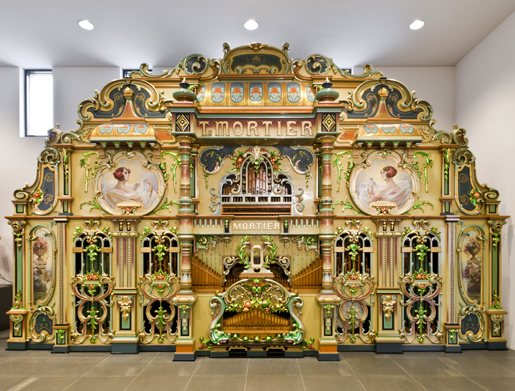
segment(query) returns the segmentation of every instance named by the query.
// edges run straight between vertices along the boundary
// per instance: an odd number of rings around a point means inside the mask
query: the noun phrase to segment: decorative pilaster
[[[193,318],[192,313],[193,309],[193,305],[197,299],[196,295],[192,294],[183,294],[181,293],[172,299],[173,304],[178,308],[178,338],[176,342],[176,352],[174,356],[174,361],[194,361],[196,357],[195,352],[195,346],[193,334]]]
[[[333,201],[332,194],[332,187],[331,168],[333,145],[336,137],[328,135],[324,135],[319,137],[317,141],[321,143],[322,173],[323,172],[321,197],[319,207],[320,231],[319,238],[323,263],[322,272],[322,292],[328,293],[332,292],[332,242],[334,238],[334,227],[333,229],[334,212],[332,208]]]
[[[25,309],[24,298],[24,277],[25,269],[23,259],[24,259],[25,241],[24,242],[26,220],[12,220],[7,223],[12,226],[13,232],[14,271],[13,292],[14,301],[11,310],[7,312],[10,320],[10,337],[7,342],[7,350],[26,350],[26,327],[27,315],[29,311]]]
[[[398,258],[399,250],[401,246],[400,241],[402,234],[399,229],[400,219],[390,218],[386,217],[375,220],[377,226],[378,250],[377,252],[379,269],[378,272],[378,286],[376,290],[377,295],[376,299],[379,304],[377,307],[379,321],[378,334],[376,338],[376,349],[377,353],[402,353],[402,341],[400,338],[398,330],[402,328],[402,298],[400,289],[397,284],[400,276],[401,265]]]
[[[117,252],[117,260],[119,280],[117,286],[113,291],[112,295],[113,301],[113,329],[116,330],[112,343],[112,353],[125,353],[130,354],[139,352],[138,340],[138,336],[135,313],[135,305],[137,298],[138,290],[136,286],[137,280],[135,262],[136,256],[135,252],[136,248],[135,242],[137,237],[135,230],[135,219],[127,219],[113,220],[114,224],[118,224],[118,231],[113,232],[113,237],[116,238]]]
[[[180,136],[176,137],[179,143],[179,152],[181,160],[180,195],[179,201],[180,205],[179,214],[179,237],[181,244],[181,292],[191,292],[191,260],[194,237],[193,232],[193,206],[191,197],[190,174],[190,162],[193,138],[188,136]]]
[[[501,302],[501,262],[502,226],[506,224],[506,220],[489,220],[490,232],[491,273],[491,279],[490,290],[487,295],[487,306],[489,307],[486,311],[490,321],[489,328],[490,329],[488,346],[489,350],[493,350],[506,349],[506,340],[504,337],[504,316],[508,313],[503,308]]]
[[[338,315],[336,310],[341,302],[341,298],[334,294],[326,294],[322,293],[316,298],[321,308],[321,334],[319,344],[319,348],[318,361],[340,361],[337,344],[335,338],[335,320]]]
[[[456,224],[460,219],[460,217],[455,215],[446,215],[447,235],[447,250],[446,259],[448,260],[445,272],[450,277],[448,291],[447,289],[449,300],[449,308],[447,321],[444,325],[445,332],[444,341],[445,342],[444,351],[451,353],[461,353],[461,348],[458,342],[461,326],[458,322],[456,304],[456,286],[459,278],[456,260]]]

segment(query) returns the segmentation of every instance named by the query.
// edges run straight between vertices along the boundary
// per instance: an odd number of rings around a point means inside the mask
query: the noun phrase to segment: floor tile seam
[[[98,364],[93,367],[93,368],[88,371],[78,379],[63,390],[64,391],[71,387],[72,386],[79,381],[93,370],[98,366],[100,365],[110,357],[108,356]]]
[[[297,359],[299,358],[295,359],[297,364],[297,366],[299,370],[300,376],[304,390],[305,391],[306,391],[306,388],[302,374],[302,372],[300,368],[299,359]]]
[[[138,378],[140,374],[144,372],[147,367],[160,355],[158,353],[157,355],[152,358],[152,359],[134,378],[124,389],[124,391],[127,390],[130,385]]]
[[[344,357],[340,355],[340,358],[343,359],[343,360],[349,368],[353,375],[357,380],[364,390],[366,391],[366,389],[365,387],[359,378],[355,373],[350,365]]]
[[[411,375],[410,373],[403,368],[394,360],[388,355],[389,358],[400,368],[408,375],[408,377],[412,379],[413,381],[421,386],[423,390],[428,391],[423,385],[412,376]]]
[[[245,378],[244,391],[246,391],[246,388],[248,376],[249,364],[250,366],[250,361],[247,357],[247,368]]]
[[[199,367],[201,363],[205,357],[200,357],[199,361],[196,366],[190,377],[183,390],[184,391],[186,390],[190,383],[193,377],[198,370]]]
[[[488,390],[479,384],[472,379],[465,375],[464,373],[453,367],[444,361],[439,357],[437,357],[439,360],[450,368],[454,370],[460,374],[464,377],[471,381],[475,384],[477,385],[484,390]]]

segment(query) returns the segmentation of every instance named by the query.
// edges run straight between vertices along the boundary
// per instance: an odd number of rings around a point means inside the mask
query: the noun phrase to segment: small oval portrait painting
[[[131,205],[136,206],[135,214],[144,214],[152,210],[159,202],[162,196],[163,182],[161,178],[156,174],[157,170],[143,168],[141,159],[136,158],[121,158],[116,160],[116,164],[115,168],[104,171],[99,181],[101,196],[101,204],[110,212],[114,214],[119,214],[123,213],[123,208]]]
[[[351,194],[355,202],[360,209],[369,214],[377,214],[377,211],[370,205],[374,202],[386,201],[395,203],[397,207],[391,210],[391,214],[401,214],[409,208],[414,200],[413,193],[418,191],[418,182],[413,173],[400,167],[396,159],[389,157],[385,159],[378,156],[372,158],[371,166],[365,169],[359,170],[351,179]]]

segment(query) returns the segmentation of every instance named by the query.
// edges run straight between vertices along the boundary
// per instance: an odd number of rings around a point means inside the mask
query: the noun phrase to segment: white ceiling
[[[290,43],[291,58],[305,58],[311,54],[320,53],[332,58],[337,65],[346,68],[370,63],[374,66],[453,66],[481,41],[515,10],[515,0],[319,0],[310,2],[303,0],[201,0],[182,1],[168,0],[89,0],[80,2],[75,0],[1,0],[0,17],[0,66],[18,66],[31,69],[59,66],[119,66],[123,68],[137,68],[143,61],[153,66],[174,66],[187,54],[199,53],[211,58],[222,58],[222,42],[228,42],[234,47],[252,42],[261,42],[280,47],[284,41]],[[242,24],[251,17],[261,24],[256,31],[246,31]],[[76,23],[81,19],[89,19],[96,27],[91,31],[82,30]],[[427,23],[421,30],[411,31],[408,26],[414,19],[422,19]]]

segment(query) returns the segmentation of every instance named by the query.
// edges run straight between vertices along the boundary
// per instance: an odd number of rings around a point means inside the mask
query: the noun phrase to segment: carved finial
[[[387,88],[383,87],[382,89],[378,91],[378,95],[382,98],[384,98],[388,97],[389,94],[389,90]]]
[[[134,92],[131,88],[127,87],[123,90],[124,97],[128,98],[132,98],[133,94],[134,96]]]

